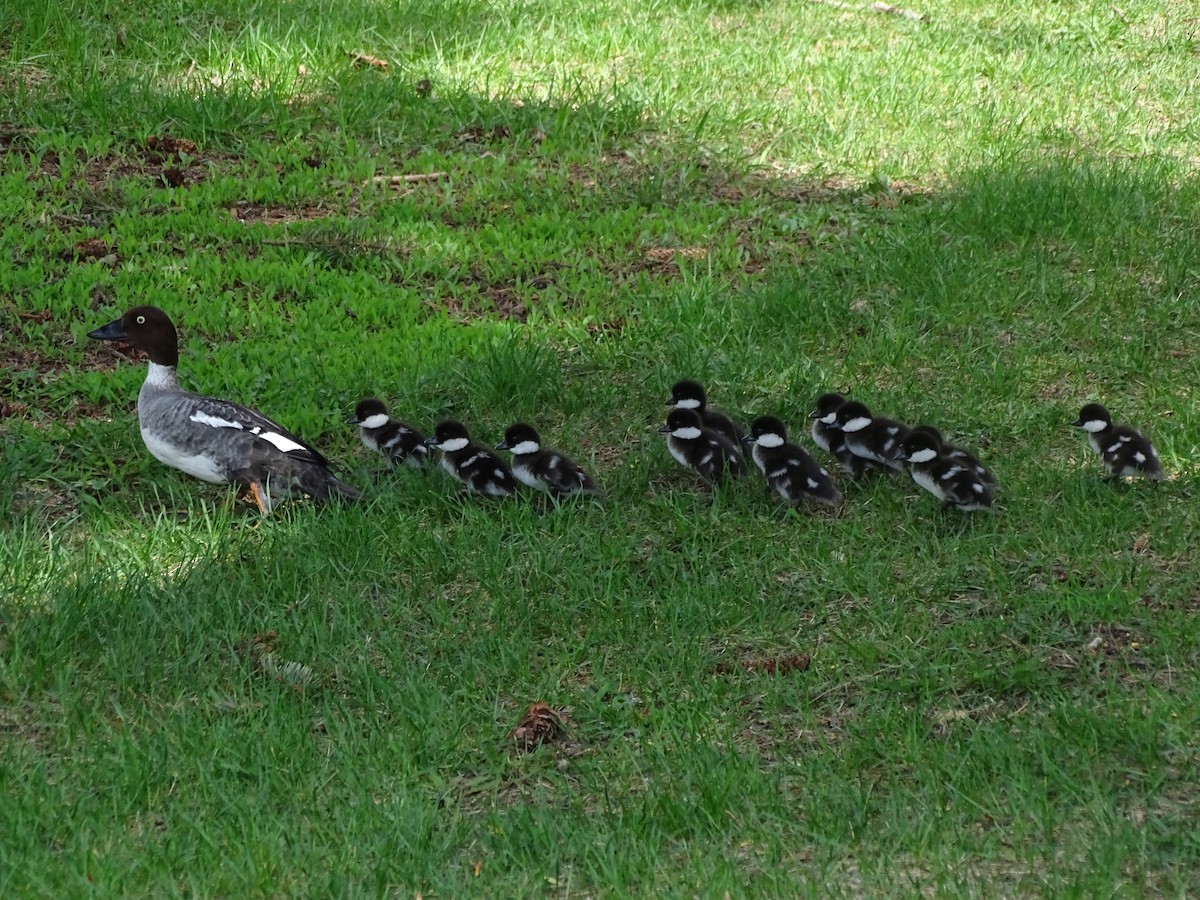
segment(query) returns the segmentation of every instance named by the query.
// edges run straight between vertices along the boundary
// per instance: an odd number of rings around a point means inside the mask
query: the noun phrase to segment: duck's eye
[[[144,315],[139,315],[136,319],[137,324],[144,325],[146,320]]]

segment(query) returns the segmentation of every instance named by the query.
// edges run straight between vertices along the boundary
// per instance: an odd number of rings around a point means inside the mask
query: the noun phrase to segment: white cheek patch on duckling
[[[695,399],[683,398],[685,399],[679,399],[674,402],[674,407],[678,409],[698,409],[701,405],[699,400]]]
[[[700,438],[702,433],[700,428],[692,426],[677,429],[672,432],[672,436],[681,440],[695,440]]]
[[[856,417],[842,424],[841,431],[854,433],[862,430],[868,427],[872,421],[870,418],[862,417]]]
[[[826,425],[833,425],[836,420],[837,414],[836,410],[818,419],[818,421]]]
[[[387,424],[389,416],[385,413],[376,413],[364,419],[360,423],[361,427],[369,429],[375,429],[380,428]]]
[[[1098,433],[1107,429],[1108,423],[1102,420],[1087,420],[1083,425],[1084,430],[1090,433]]]
[[[530,440],[524,440],[509,449],[515,455],[527,455],[539,452],[540,446],[538,442]]]
[[[469,439],[460,437],[447,440],[438,444],[438,449],[448,453],[459,451],[465,448],[469,443]]]
[[[911,454],[907,457],[907,461],[914,463],[925,463],[933,460],[937,455],[937,451],[933,449],[922,449]]]
[[[785,442],[783,437],[777,434],[766,433],[759,435],[756,439],[756,443],[760,446],[766,448],[776,448],[782,446]]]

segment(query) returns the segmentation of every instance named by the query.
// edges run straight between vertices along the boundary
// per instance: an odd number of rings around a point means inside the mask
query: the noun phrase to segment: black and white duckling
[[[736,477],[745,474],[745,463],[736,445],[720,432],[704,427],[697,410],[676,408],[669,413],[666,424],[658,430],[668,435],[667,440],[668,449],[674,459],[709,481],[720,482],[726,473]]]
[[[671,397],[666,404],[676,409],[687,409],[696,411],[700,418],[703,426],[723,435],[738,448],[745,434],[730,415],[720,410],[708,406],[706,392],[702,385],[693,380],[681,380],[674,384],[671,391]]]
[[[1156,451],[1149,439],[1132,427],[1115,425],[1108,410],[1102,405],[1093,403],[1084,406],[1073,426],[1084,429],[1088,434],[1089,444],[1101,457],[1110,477],[1141,476],[1156,480],[1163,477],[1163,470]]]
[[[870,471],[880,469],[879,465],[871,460],[854,454],[846,446],[845,433],[835,427],[838,410],[848,401],[839,393],[827,393],[819,397],[814,408],[809,417],[812,421],[810,433],[815,444],[834,456],[847,474],[856,477]]]
[[[909,431],[908,426],[891,419],[873,416],[865,405],[856,401],[848,401],[837,410],[831,427],[842,430],[846,448],[854,455],[897,471],[903,470],[903,466],[896,458],[896,451]]]
[[[789,503],[798,504],[805,500],[836,506],[842,502],[843,497],[827,471],[816,463],[804,449],[786,441],[786,427],[782,421],[773,416],[761,416],[752,421],[750,434],[743,441],[751,445],[751,456],[773,490]]]
[[[599,491],[591,477],[575,462],[557,451],[542,448],[540,436],[533,427],[525,423],[515,423],[507,429],[503,440],[496,449],[510,451],[513,456],[511,470],[516,479],[527,486],[548,493],[557,499],[575,495],[598,495]]]
[[[911,431],[900,445],[897,460],[907,465],[914,482],[947,504],[965,511],[991,511],[993,498],[990,485],[980,478],[971,467],[960,460],[945,455],[939,437],[928,430]]]
[[[385,406],[378,398],[370,397],[362,400],[357,404],[353,415],[347,420],[347,424],[358,425],[361,441],[368,449],[378,452],[392,465],[406,464],[419,469],[428,458],[429,450],[425,443],[426,437],[407,423],[394,419],[389,415]]]
[[[953,459],[967,466],[983,481],[990,486],[994,487],[997,483],[994,474],[981,463],[977,457],[962,447],[946,442],[941,432],[933,426],[927,425],[919,425],[914,427],[909,431],[909,435],[916,433],[926,433],[935,437],[941,448],[941,455],[947,458]]]
[[[470,492],[490,497],[506,497],[514,495],[518,488],[512,473],[502,459],[486,448],[472,443],[467,428],[458,421],[446,420],[437,425],[433,436],[426,440],[426,445],[442,451],[442,467]]]
[[[185,391],[177,382],[178,340],[176,328],[164,311],[152,306],[137,306],[101,328],[88,332],[91,338],[108,341],[125,341],[149,354],[148,373],[138,395],[138,417],[141,436],[150,454],[163,463],[209,483],[238,485],[247,489],[263,514],[268,515],[276,501],[305,495],[320,501],[336,498],[357,501],[360,493],[334,476],[327,459],[317,450],[281,426],[256,411],[236,403]]]

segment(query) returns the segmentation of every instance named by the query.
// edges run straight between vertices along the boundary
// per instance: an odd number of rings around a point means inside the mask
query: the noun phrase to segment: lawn
[[[266,3],[0,3],[0,895],[9,896],[1188,896],[1200,888],[1200,583],[1195,575],[1200,363],[1200,19],[1189,2],[902,4],[923,20],[850,2],[667,0]],[[934,424],[981,455],[1000,479],[997,516],[947,511],[905,476],[839,480],[847,501],[840,515],[786,510],[756,478],[711,489],[674,463],[658,431],[672,381],[693,376],[739,419],[778,414],[801,442],[817,395],[846,389],[883,414]],[[144,450],[135,421],[144,361],[85,335],[141,302],[162,306],[179,325],[184,386],[253,405],[315,443],[367,497],[359,506],[285,505],[267,520],[228,491],[165,468]],[[442,471],[388,470],[344,420],[371,393],[419,427],[458,417],[489,445],[522,418],[596,474],[606,497],[547,510],[530,498],[485,504],[462,497]],[[1092,400],[1152,435],[1170,477],[1160,482],[1110,483],[1072,420]],[[535,701],[557,711],[564,728],[537,747],[513,738]]]

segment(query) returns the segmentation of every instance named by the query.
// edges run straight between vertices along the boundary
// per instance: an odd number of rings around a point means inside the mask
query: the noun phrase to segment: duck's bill
[[[122,325],[122,319],[117,319],[98,329],[96,329],[88,333],[88,337],[101,340],[127,340],[127,335]]]

